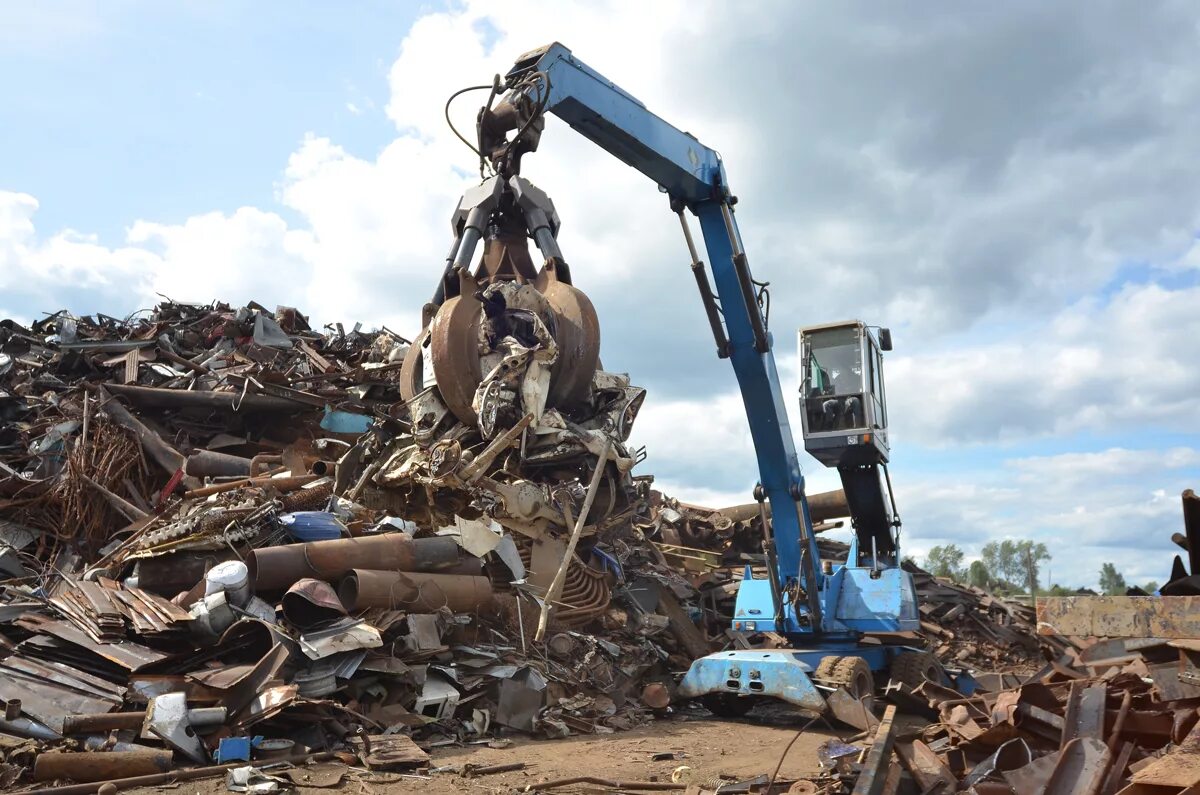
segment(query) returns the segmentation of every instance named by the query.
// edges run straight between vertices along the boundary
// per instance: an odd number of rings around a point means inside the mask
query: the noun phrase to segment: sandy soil
[[[677,718],[658,721],[634,730],[607,735],[587,735],[558,740],[515,738],[507,748],[472,746],[433,749],[431,768],[452,767],[459,771],[464,764],[483,766],[525,761],[527,768],[521,771],[465,779],[452,771],[430,773],[427,777],[400,777],[395,774],[361,775],[351,771],[338,789],[296,788],[301,795],[330,795],[336,792],[394,793],[409,792],[447,793],[513,793],[538,782],[587,774],[610,779],[671,781],[671,772],[682,765],[691,768],[685,781],[714,787],[723,780],[742,780],[773,771],[785,747],[804,722],[797,716],[769,716],[760,719],[732,720]],[[853,730],[834,732],[821,726],[807,730],[793,745],[781,769],[779,778],[793,778],[818,770],[817,749],[827,738],[853,735]],[[223,778],[181,783],[167,788],[147,788],[129,791],[145,795],[152,792],[194,793],[208,795],[226,792]],[[582,786],[557,791],[580,792]],[[672,757],[655,760],[654,756],[666,754]]]

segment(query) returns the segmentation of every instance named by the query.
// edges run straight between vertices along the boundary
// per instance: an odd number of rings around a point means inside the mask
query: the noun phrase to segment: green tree
[[[981,554],[983,564],[993,578],[993,583],[999,583],[1010,585],[1011,572],[1013,571],[1017,553],[1015,542],[1007,539],[1001,542],[990,542],[983,547]]]
[[[1022,540],[1005,539],[999,542],[990,542],[982,548],[982,561],[992,577],[994,586],[1000,586],[1002,590],[1019,590],[1030,587],[1031,583],[1036,591],[1036,584],[1039,580],[1041,564],[1050,560],[1051,557],[1044,543]]]
[[[1013,581],[1021,583],[1029,588],[1031,595],[1036,595],[1038,588],[1037,584],[1040,580],[1040,563],[1049,561],[1051,557],[1044,543],[1024,540],[1016,543],[1016,569],[1013,573]]]
[[[962,550],[953,544],[942,546],[936,546],[931,549],[927,558],[927,568],[933,575],[958,580],[962,579],[963,575],[962,564],[965,556]]]
[[[1102,565],[1100,572],[1099,581],[1101,593],[1108,595],[1120,595],[1124,594],[1128,587],[1124,577],[1116,569],[1114,564],[1107,562]]]
[[[1140,586],[1143,590],[1150,594],[1154,594],[1158,589],[1160,587],[1158,581],[1150,581]]]
[[[977,560],[972,562],[968,568],[966,576],[967,582],[971,585],[978,588],[989,588],[991,581],[991,577],[987,567],[982,560]]]

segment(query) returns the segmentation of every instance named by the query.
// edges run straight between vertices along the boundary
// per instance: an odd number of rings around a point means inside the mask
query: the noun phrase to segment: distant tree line
[[[1044,543],[1027,540],[1006,540],[984,544],[977,559],[965,566],[966,553],[955,544],[934,546],[926,557],[924,568],[933,575],[1003,594],[1028,593],[1048,595],[1069,595],[1086,589],[1071,589],[1056,584],[1047,588],[1040,585],[1043,564],[1049,564],[1051,557]],[[1101,592],[1110,595],[1123,595],[1132,588],[1112,563],[1104,563],[1100,571],[1099,582]],[[1132,587],[1153,594],[1158,588],[1157,582],[1150,582]]]

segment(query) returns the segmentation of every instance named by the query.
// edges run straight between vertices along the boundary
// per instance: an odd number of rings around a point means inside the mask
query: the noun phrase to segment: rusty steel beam
[[[430,572],[454,566],[460,562],[460,549],[456,541],[449,537],[414,539],[404,533],[396,532],[381,535],[266,547],[255,550],[248,555],[246,561],[254,587],[262,591],[282,591],[301,579],[312,578],[335,583],[354,569]]]
[[[122,777],[147,775],[167,772],[173,769],[172,754],[171,750],[147,749],[137,751],[81,752],[48,752],[39,754],[34,763],[33,776],[35,781],[51,781],[67,779],[78,782],[99,782]]]
[[[1107,689],[1103,684],[1088,686],[1081,680],[1071,682],[1064,718],[1064,726],[1061,736],[1060,749],[1064,749],[1069,742],[1079,738],[1102,739],[1105,720],[1105,701]]]
[[[1103,783],[1110,760],[1109,750],[1103,741],[1089,737],[1082,737],[1073,740],[1066,744],[1059,753],[1059,759],[1043,790],[1044,795],[1095,795]]]
[[[882,795],[888,777],[894,741],[894,721],[897,707],[890,704],[886,709],[875,734],[874,740],[863,763],[861,772],[851,795]]]
[[[1126,638],[1200,638],[1200,596],[1126,597],[1116,596],[1041,597],[1037,601],[1037,632],[1043,635]]]
[[[410,612],[425,613],[435,612],[442,607],[448,607],[455,612],[476,612],[491,603],[493,596],[490,580],[486,577],[478,576],[353,569],[338,584],[338,597],[349,612],[375,607],[406,610]]]
[[[1200,574],[1200,497],[1191,489],[1187,489],[1181,494],[1183,514],[1184,528],[1189,559],[1189,575],[1195,575]]]

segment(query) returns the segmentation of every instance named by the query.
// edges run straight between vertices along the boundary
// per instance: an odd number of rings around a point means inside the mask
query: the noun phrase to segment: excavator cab
[[[878,339],[862,321],[845,321],[802,328],[799,332],[801,375],[800,400],[805,451],[827,466],[836,467],[887,463],[889,454],[886,405],[881,352],[891,350],[890,330],[880,328]]]

